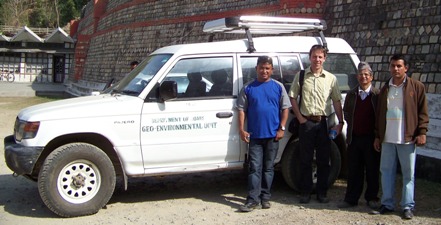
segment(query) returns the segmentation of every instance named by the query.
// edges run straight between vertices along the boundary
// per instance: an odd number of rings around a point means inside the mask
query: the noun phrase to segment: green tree
[[[50,0],[34,0],[35,7],[30,15],[30,22],[29,26],[34,27],[56,27],[57,25],[57,18],[54,10],[56,0],[48,1]]]
[[[61,10],[60,19],[60,23],[62,24],[66,24],[70,22],[73,19],[77,18],[79,15],[79,13],[76,7],[74,0],[64,0],[63,3],[60,3],[60,12]]]
[[[2,3],[0,11],[1,15],[1,19],[4,24],[6,25],[13,26],[18,26],[16,27],[27,25],[29,22],[29,17],[33,10],[34,5],[35,7],[34,1],[30,0],[3,0]]]
[[[89,0],[0,0],[0,24],[19,27],[25,25],[33,27],[47,27],[51,28],[64,26],[72,20],[79,18],[82,8],[86,5]]]

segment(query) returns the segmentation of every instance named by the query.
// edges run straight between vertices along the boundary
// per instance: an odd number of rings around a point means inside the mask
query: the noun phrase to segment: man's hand
[[[374,145],[374,150],[378,152],[382,151],[381,150],[381,144],[379,138],[375,138],[373,145]]]
[[[426,143],[426,135],[418,135],[415,139],[415,141],[414,139],[416,145],[419,146],[425,145]]]
[[[342,133],[342,131],[344,124],[343,123],[339,123],[339,124],[335,126],[337,131],[337,136]]]
[[[249,143],[250,135],[247,131],[241,130],[240,133],[241,140],[247,143]]]
[[[277,133],[275,139],[277,141],[278,141],[284,137],[284,131],[280,129],[277,131]]]
[[[299,122],[299,124],[303,124],[307,122],[307,119],[305,117],[301,116],[300,115],[300,119],[298,118],[297,118]]]

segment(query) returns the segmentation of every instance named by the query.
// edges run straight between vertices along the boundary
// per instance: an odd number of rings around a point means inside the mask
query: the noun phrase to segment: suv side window
[[[294,79],[295,75],[297,75],[301,69],[300,64],[298,57],[294,56],[281,56],[280,59],[281,68],[282,72],[282,82],[284,85],[287,92],[289,92],[290,87]]]
[[[243,85],[254,79],[257,77],[256,67],[257,61],[258,56],[252,56],[248,57],[241,57],[240,60],[242,72]],[[280,70],[278,61],[276,57],[272,57],[273,61],[273,73],[272,78],[281,82],[282,82]]]
[[[203,58],[192,58],[182,59],[177,62],[164,79],[169,81],[172,80],[177,82],[178,90],[178,98],[197,98],[209,96],[232,96],[233,87],[232,89],[233,65],[233,57],[205,57]]]

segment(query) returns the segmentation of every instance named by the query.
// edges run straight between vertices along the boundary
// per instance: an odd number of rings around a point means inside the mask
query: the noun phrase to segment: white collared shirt
[[[358,88],[359,95],[363,101],[367,96],[369,96],[371,89],[372,85],[371,85],[365,90],[361,89],[361,87]]]
[[[404,112],[403,89],[404,85],[407,80],[407,76],[400,85],[394,85],[391,78],[389,85],[389,90],[387,100],[386,126],[386,130],[384,140],[384,142],[388,143],[399,144],[410,144],[404,142],[404,131],[405,127],[404,122]]]

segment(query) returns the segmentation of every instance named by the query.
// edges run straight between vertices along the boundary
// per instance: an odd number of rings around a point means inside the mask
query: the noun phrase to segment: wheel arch
[[[284,149],[279,165],[282,171],[282,174],[286,183],[294,190],[299,191],[298,187],[296,183],[297,176],[290,171],[294,170],[298,170],[296,167],[295,161],[291,158],[296,156],[294,152],[298,143],[298,137],[291,137],[288,142]],[[336,165],[338,166],[332,166],[330,176],[329,181],[329,185],[332,185],[337,177],[342,173],[342,168],[343,160],[342,156],[344,151],[346,151],[346,147],[344,138],[341,134],[339,137],[332,141],[332,145],[339,149],[335,151],[331,151],[331,160],[337,162]],[[340,144],[343,143],[343,145]],[[334,173],[331,172],[334,171]]]
[[[81,142],[90,144],[95,146],[99,148],[105,152],[111,160],[114,167],[116,175],[123,177],[125,186],[127,189],[127,177],[119,157],[116,151],[114,150],[113,145],[107,138],[99,134],[95,133],[77,133],[75,134],[69,134],[60,136],[50,141],[44,148],[35,165],[30,178],[37,180],[39,171],[40,171],[42,165],[49,154],[59,147],[70,143]]]

